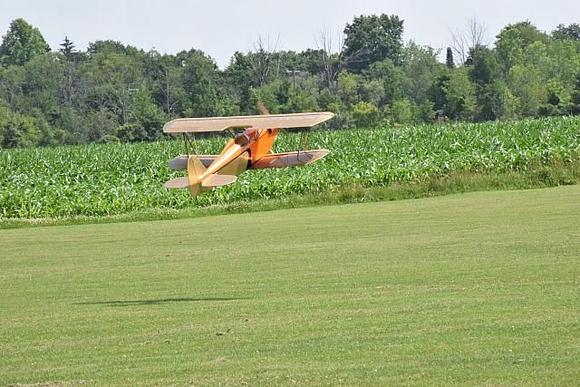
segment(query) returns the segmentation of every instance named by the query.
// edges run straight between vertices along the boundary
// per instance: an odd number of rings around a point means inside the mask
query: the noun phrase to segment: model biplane
[[[308,129],[333,117],[334,113],[324,112],[280,114],[205,118],[191,118],[175,119],[164,125],[163,132],[172,134],[183,133],[187,153],[170,160],[169,167],[174,170],[187,170],[187,177],[180,177],[165,182],[165,188],[188,188],[193,197],[209,189],[234,183],[238,175],[249,169],[282,168],[310,164],[326,156],[330,152],[324,149],[312,150],[306,149],[308,131],[303,131],[301,141],[304,149],[292,152],[272,153],[272,147],[280,131],[300,128]],[[198,155],[193,152],[195,137],[189,137],[201,132],[229,132],[234,136],[227,143],[219,155]]]

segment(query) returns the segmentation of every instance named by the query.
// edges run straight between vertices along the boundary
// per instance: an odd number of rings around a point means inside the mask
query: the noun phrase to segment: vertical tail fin
[[[189,185],[189,189],[192,196],[196,196],[201,193],[203,189],[201,185],[201,176],[206,172],[206,167],[202,163],[196,155],[190,155],[187,162],[187,166]]]

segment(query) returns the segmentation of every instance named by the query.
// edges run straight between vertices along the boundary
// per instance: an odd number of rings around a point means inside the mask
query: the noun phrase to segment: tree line
[[[251,52],[235,52],[226,68],[221,71],[213,59],[200,50],[192,49],[174,54],[161,54],[154,50],[146,51],[111,40],[91,42],[85,51],[78,50],[69,38],[65,37],[58,50],[51,51],[39,30],[22,19],[13,20],[0,45],[0,147],[39,146],[96,142],[156,140],[162,137],[162,124],[171,118],[255,114],[259,101],[273,113],[325,110],[334,112],[337,116],[330,124],[337,128],[406,124],[450,120],[472,121],[507,120],[529,117],[580,114],[580,24],[559,25],[550,33],[542,32],[529,21],[507,25],[500,31],[492,45],[483,44],[482,24],[472,21],[467,31],[455,33],[443,64],[438,59],[438,53],[433,48],[402,41],[404,21],[397,16],[381,14],[356,16],[339,36],[323,31],[314,48],[299,52],[277,50],[275,43],[259,39]]]

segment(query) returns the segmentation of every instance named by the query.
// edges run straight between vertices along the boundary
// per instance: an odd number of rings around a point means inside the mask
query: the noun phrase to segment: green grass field
[[[0,383],[85,384],[410,384],[510,384],[576,385],[580,376],[580,185],[539,190],[483,192],[422,199],[309,208],[164,221],[43,227],[0,230]]]

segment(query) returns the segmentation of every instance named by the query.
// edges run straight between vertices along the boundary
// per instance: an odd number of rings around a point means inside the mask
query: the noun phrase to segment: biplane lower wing
[[[286,167],[303,166],[312,163],[325,157],[330,151],[322,149],[320,150],[311,150],[268,154],[264,156],[250,166],[250,169],[284,168]]]
[[[187,169],[188,155],[181,155],[169,161],[169,168],[172,170],[183,170]],[[214,161],[217,155],[199,155],[197,157],[206,168]]]
[[[250,169],[286,168],[284,167],[302,166],[310,164],[325,157],[330,151],[322,149],[320,150],[313,150],[301,151],[267,154],[249,166]],[[183,170],[187,169],[188,155],[181,155],[169,161],[169,168],[173,170]],[[206,168],[219,156],[216,155],[202,155],[197,157]]]

